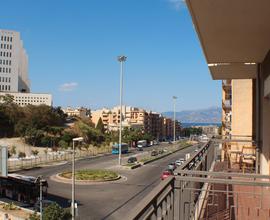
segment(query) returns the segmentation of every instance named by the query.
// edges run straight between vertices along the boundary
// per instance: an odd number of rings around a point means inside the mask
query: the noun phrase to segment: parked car
[[[181,166],[184,162],[185,161],[180,160],[176,160],[175,163],[177,166]]]
[[[158,152],[154,150],[151,152],[151,156],[157,156],[158,154]]]
[[[163,180],[170,176],[174,175],[173,170],[169,169],[164,171],[163,172],[161,176],[161,180]]]
[[[198,149],[195,149],[194,152],[198,152]]]
[[[173,162],[168,165],[168,169],[173,170],[177,169],[176,168],[176,164]]]
[[[127,162],[129,163],[133,163],[137,162],[137,158],[135,157],[129,157]]]
[[[137,147],[137,149],[136,147],[137,151],[143,151],[143,147]]]

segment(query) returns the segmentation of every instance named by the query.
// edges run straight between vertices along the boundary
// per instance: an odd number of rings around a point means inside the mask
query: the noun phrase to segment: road
[[[99,168],[110,169],[118,172],[118,173],[125,178],[117,182],[105,183],[100,183],[88,185],[76,185],[76,198],[79,202],[79,219],[85,220],[106,219],[122,219],[121,217],[133,207],[161,181],[160,176],[163,170],[166,169],[168,164],[180,158],[185,156],[186,153],[192,153],[196,148],[196,144],[194,146],[184,149],[140,168],[133,170],[129,170],[122,168],[117,165],[118,158],[117,155],[111,155],[103,157],[86,159],[76,161],[76,169],[91,168]],[[48,180],[49,185],[48,192],[49,193],[48,198],[56,201],[65,207],[68,207],[68,201],[71,197],[71,185],[67,183],[63,183],[57,182],[51,179],[51,176],[61,172],[71,170],[71,163],[58,166],[48,167],[18,172],[21,174],[32,176],[36,176],[41,175]]]

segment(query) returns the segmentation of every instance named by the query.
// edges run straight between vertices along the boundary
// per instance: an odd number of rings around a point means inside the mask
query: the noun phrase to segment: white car
[[[181,166],[184,162],[183,160],[176,160],[175,163],[177,166]]]

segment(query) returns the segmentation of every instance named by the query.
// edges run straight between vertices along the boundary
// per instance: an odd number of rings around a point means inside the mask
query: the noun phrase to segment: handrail
[[[157,199],[164,191],[170,185],[174,184],[175,177],[173,176],[171,176],[167,178],[158,185],[137,205],[132,210],[128,215],[128,219],[134,219],[134,220],[138,219],[143,216],[144,212],[148,210],[154,203]]]

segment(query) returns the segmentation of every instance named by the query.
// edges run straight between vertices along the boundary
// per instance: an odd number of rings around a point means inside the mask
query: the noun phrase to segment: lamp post
[[[72,138],[73,144],[73,149],[72,166],[72,195],[71,206],[71,210],[72,220],[75,220],[75,142],[82,142],[83,140],[83,138],[82,137]]]
[[[43,184],[44,180],[43,180],[41,175],[37,177],[35,181],[35,182],[39,184],[39,188],[40,192],[38,193],[40,193],[39,197],[40,209],[40,220],[44,219],[43,218],[43,206],[42,202],[43,196]]]
[[[175,96],[173,96],[174,108],[174,143],[176,140],[176,101],[177,97]]]
[[[123,90],[123,63],[126,61],[127,57],[125,56],[118,56],[118,58],[117,58],[120,63],[120,117],[119,134],[119,143],[118,148],[119,156],[119,160],[118,162],[120,166],[121,164],[121,157],[122,151],[121,153],[122,147],[122,106]]]

